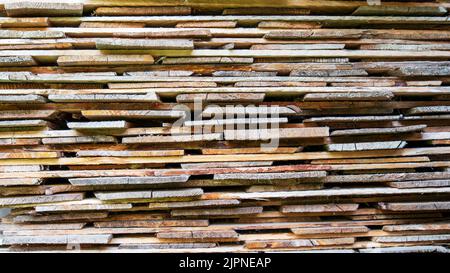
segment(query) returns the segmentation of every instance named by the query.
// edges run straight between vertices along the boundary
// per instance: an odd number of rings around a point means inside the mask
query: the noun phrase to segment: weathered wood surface
[[[329,134],[329,127],[318,127],[316,128],[284,128],[276,129],[254,130],[225,130],[224,135],[225,140],[256,140],[279,139],[284,139],[307,138],[314,138],[327,137]]]
[[[218,103],[221,102],[237,102],[246,103],[244,102],[251,103],[261,102],[264,100],[265,94],[261,93],[236,93],[224,94],[206,93],[204,94],[181,94],[176,97],[177,102],[183,103],[199,101],[212,102]]]
[[[404,15],[427,16],[437,16],[446,14],[447,10],[443,7],[413,7],[391,6],[361,6],[351,14],[356,15],[368,16],[373,15],[397,15],[395,16]]]
[[[234,215],[238,215],[257,214],[262,212],[263,208],[261,207],[241,207],[237,208],[233,208],[213,209],[175,209],[171,211],[171,215],[174,216],[211,216]]]
[[[105,65],[139,65],[152,64],[154,61],[153,57],[149,55],[116,55],[94,56],[88,56],[79,55],[75,56],[63,56],[59,57],[57,61],[58,65],[63,66],[77,66],[96,65],[100,66]]]
[[[18,245],[27,244],[25,245],[34,244],[64,245],[71,244],[107,244],[111,239],[113,235],[84,235],[80,236],[76,235],[56,235],[54,236],[14,236],[2,237],[0,241],[0,245]]]
[[[304,213],[325,212],[339,212],[354,211],[358,209],[358,205],[356,204],[318,204],[316,205],[292,205],[282,206],[281,208],[281,212],[284,213]]]
[[[70,179],[69,182],[73,185],[79,185],[77,186],[84,185],[140,185],[153,184],[176,183],[181,183],[185,182],[189,179],[189,175],[179,175],[181,176],[146,177],[115,177],[101,178],[103,177],[95,178],[82,178]]]
[[[131,209],[133,205],[124,203],[125,204],[109,204],[103,203],[99,200],[95,199],[89,200],[91,199],[85,199],[78,202],[63,202],[59,204],[46,205],[42,205],[36,206],[35,210],[38,212],[66,212],[77,211],[75,212],[82,211],[107,211],[122,210]]]
[[[0,206],[3,207],[26,206],[33,206],[36,204],[49,203],[58,202],[71,201],[82,200],[84,195],[79,193],[75,193],[73,194],[62,194],[58,195],[40,196],[15,197],[0,198]]]
[[[407,1],[372,4],[362,1],[293,0],[217,1],[109,1],[105,0],[49,1],[0,0],[0,197],[0,207],[11,208],[9,215],[1,216],[0,252],[71,252],[71,244],[82,244],[80,252],[183,252],[362,252],[407,253],[448,252],[450,182],[450,57],[448,8],[446,1]]]
[[[165,40],[161,39],[115,39],[103,39],[96,41],[96,48],[101,50],[126,49],[189,49],[193,49],[195,44],[190,40],[181,40],[169,39]]]
[[[214,175],[214,179],[221,180],[232,179],[239,180],[237,179],[244,180],[265,180],[288,179],[298,179],[317,178],[321,178],[326,176],[326,172],[322,171],[318,171],[314,172],[296,172],[290,173],[286,172],[282,173],[264,173],[254,174],[238,173],[218,174]]]
[[[158,102],[160,101],[157,95],[153,92],[149,92],[148,94],[142,95],[118,94],[78,94],[74,95],[68,94],[61,94],[49,95],[48,99],[54,102]]]
[[[330,136],[337,136],[358,135],[383,134],[395,134],[410,133],[424,130],[426,127],[426,125],[417,125],[413,126],[398,127],[388,128],[380,128],[360,129],[338,130],[332,132]]]
[[[27,16],[81,16],[83,12],[83,3],[67,3],[31,1],[19,1],[17,2],[4,3],[4,8],[8,16],[14,17]]]
[[[174,6],[160,7],[156,6],[150,7],[114,7],[102,6],[95,9],[95,14],[99,16],[135,16],[158,15],[191,15],[191,8],[184,6]]]
[[[67,125],[68,128],[78,130],[123,130],[129,127],[129,124],[125,121],[99,121],[97,122],[68,122]]]
[[[327,100],[334,101],[370,101],[389,100],[393,98],[393,94],[389,92],[362,92],[360,93],[356,92],[352,93],[332,93],[310,94],[306,94],[303,101],[329,101]]]
[[[415,203],[380,203],[379,205],[381,209],[393,211],[422,211],[443,210],[449,210],[450,208],[450,202],[420,202]]]

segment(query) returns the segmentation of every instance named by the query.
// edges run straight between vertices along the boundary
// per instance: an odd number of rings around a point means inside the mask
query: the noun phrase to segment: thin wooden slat
[[[0,71],[0,206],[10,208],[8,216],[1,212],[1,252],[72,252],[66,244],[82,244],[81,252],[320,252],[447,252],[448,208],[450,166],[449,61],[447,4],[441,1],[372,3],[357,1],[295,0],[285,3],[268,0],[207,2],[203,0],[175,1],[130,1],[80,0],[75,3],[60,3],[55,0],[38,1],[0,0]]]
[[[100,7],[95,10],[95,14],[99,16],[136,16],[159,15],[187,15],[191,14],[191,8],[184,6],[160,7],[156,6],[146,7],[110,7],[104,6],[106,7]]]
[[[16,17],[25,16],[81,16],[83,12],[83,3],[57,3],[53,2],[23,1],[18,2],[12,2],[4,4],[4,8],[8,16]]]
[[[96,48],[101,50],[128,49],[180,49],[178,50],[187,49],[193,49],[194,47],[192,40],[169,39],[163,40],[165,39],[102,39],[96,41]]]
[[[34,206],[34,204],[50,203],[55,202],[74,201],[83,199],[84,194],[78,193],[72,194],[65,194],[45,196],[18,197],[14,197],[0,198],[0,207],[11,206]]]
[[[73,185],[133,185],[142,185],[153,184],[176,183],[181,183],[185,182],[189,179],[189,175],[182,175],[178,176],[154,177],[124,177],[92,178],[83,178],[69,179],[69,182]]]
[[[166,198],[174,198],[199,197],[203,193],[202,189],[198,188],[193,188],[191,189],[182,190],[162,191],[146,191],[124,192],[96,192],[95,194],[97,198],[104,201],[108,201],[117,200],[115,201],[124,200],[132,200],[134,201],[155,199],[156,200]]]

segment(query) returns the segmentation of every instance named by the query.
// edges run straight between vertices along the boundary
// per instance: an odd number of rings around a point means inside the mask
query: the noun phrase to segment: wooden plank
[[[62,154],[58,152],[0,152],[0,160],[3,159],[16,158],[20,159],[35,158],[59,158]]]
[[[295,172],[273,173],[257,173],[255,174],[239,173],[215,174],[213,179],[220,180],[232,179],[237,180],[265,180],[288,179],[300,179],[317,178],[321,178],[326,176],[326,171],[314,171],[312,172]]]
[[[154,190],[156,191],[144,191],[122,192],[96,192],[94,193],[96,197],[103,201],[120,201],[131,200],[135,202],[138,201],[148,202],[149,201],[155,199],[155,200],[167,198],[187,198],[185,197],[195,198],[200,196],[203,194],[203,190],[199,188],[191,188],[189,189],[184,189],[163,191]]]
[[[37,223],[41,222],[44,223],[48,222],[71,221],[76,221],[92,219],[100,219],[108,217],[108,213],[104,212],[94,212],[92,213],[80,213],[62,214],[40,215],[19,215],[14,218],[14,223]]]
[[[247,188],[245,192],[268,192],[273,191],[271,192],[284,191],[292,191],[305,190],[322,189],[323,187],[322,183],[308,183],[302,182],[301,184],[293,185],[253,185]]]
[[[81,150],[77,152],[77,157],[143,157],[166,156],[179,156],[184,155],[184,150],[162,150],[140,151],[126,151],[92,150]]]
[[[277,30],[273,30],[264,35],[264,38],[269,39],[284,39],[288,40],[303,39],[347,39],[370,38],[383,38],[404,39],[425,40],[429,39],[438,40],[443,40],[447,39],[445,36],[445,32],[425,31],[418,33],[411,30],[372,30],[350,29],[335,29],[331,30],[327,29],[317,29],[313,30],[295,30],[289,31]]]
[[[316,127],[314,128],[286,128],[274,129],[256,130],[252,129],[248,130],[224,130],[224,136],[225,140],[256,140],[279,139],[284,139],[307,138],[316,138],[325,137],[329,136],[329,127]]]
[[[312,29],[321,28],[321,23],[317,22],[304,22],[274,21],[262,21],[258,24],[258,28],[279,29]]]
[[[4,4],[4,8],[8,16],[14,17],[29,16],[81,16],[83,12],[83,4],[81,3],[42,2],[26,1],[19,1],[17,2],[9,2]]]
[[[97,228],[114,228],[119,227],[117,228],[124,227],[128,228],[139,227],[147,227],[151,228],[158,227],[201,227],[208,226],[208,220],[131,220],[127,221],[108,221],[94,222],[94,226]]]
[[[125,121],[95,121],[93,122],[68,122],[67,124],[68,128],[78,130],[123,130],[131,126]]]
[[[221,119],[203,120],[185,121],[182,126],[191,127],[203,126],[210,127],[215,127],[220,128],[225,126],[236,125],[256,125],[261,126],[265,125],[269,126],[273,124],[279,124],[288,123],[288,118],[240,118],[236,119]]]
[[[143,28],[145,27],[145,23],[133,23],[107,22],[81,22],[81,23],[78,28]]]
[[[450,191],[446,188],[437,188],[415,189],[398,189],[392,188],[379,187],[375,188],[368,188],[336,189],[329,189],[310,191],[275,192],[249,193],[239,193],[235,192],[225,193],[226,192],[220,193],[204,194],[202,198],[207,200],[216,198],[227,199],[246,199],[269,198],[295,198],[318,197],[328,197],[349,196],[372,195],[390,195],[413,194],[440,193],[444,193]]]
[[[448,50],[450,47],[446,44],[410,44],[412,45],[406,44],[373,44],[371,45],[361,45],[359,49],[370,50],[407,50],[411,51],[416,50],[416,51],[425,50]]]
[[[279,248],[311,248],[317,246],[331,246],[350,245],[355,242],[355,238],[340,238],[336,239],[307,239],[285,240],[278,240],[256,241],[247,241],[245,244],[246,247],[250,249]]]
[[[142,250],[143,249],[147,250],[150,249],[156,249],[160,251],[164,249],[174,250],[181,249],[208,249],[215,248],[217,245],[214,243],[193,243],[189,242],[187,243],[149,243],[141,244],[143,243],[134,244],[130,244],[128,243],[119,245],[119,249],[133,250],[136,249]]]
[[[391,121],[400,120],[402,116],[398,115],[392,115],[388,116],[347,116],[325,117],[314,117],[306,119],[302,122],[321,123],[336,123],[343,122],[341,123],[354,122],[372,122],[387,121],[385,122]]]
[[[316,62],[320,62],[325,61],[321,58],[373,58],[398,59],[406,58],[425,59],[446,59],[450,54],[445,51],[422,51],[364,50],[276,50],[218,49],[171,50],[156,49],[154,50],[135,50],[138,52],[144,52],[153,56],[159,56],[164,55],[169,57],[163,60],[162,64],[184,64],[188,63],[192,64],[205,63],[253,63],[253,58],[318,58]],[[154,62],[150,55],[103,55],[103,52],[99,50],[55,50],[50,51],[44,50],[29,50],[25,52],[17,51],[5,50],[0,52],[0,56],[22,55],[33,56],[36,60],[47,58],[62,58],[59,65],[72,65],[90,62],[96,62],[100,64],[107,64],[109,59],[109,63],[116,62],[121,62],[125,64],[150,64]],[[57,33],[41,31],[34,33],[30,31],[25,34],[21,32],[17,33],[6,30],[0,30],[0,38],[20,38],[22,34],[30,38],[59,38],[65,33]],[[434,35],[424,35],[423,39],[435,39],[439,38],[442,40],[450,39],[439,33]],[[84,52],[84,56],[79,56],[80,52]],[[337,61],[333,59],[333,63]]]
[[[0,103],[22,104],[29,104],[27,103],[40,104],[47,102],[46,98],[39,95],[35,95],[32,94],[28,95],[0,95]]]
[[[218,106],[208,106],[202,111],[202,116],[206,117],[210,117],[215,116],[218,114],[233,116],[236,115],[241,117],[247,115],[251,116],[260,115],[291,115],[296,114],[296,110],[288,107],[281,107],[277,106],[267,107],[252,106],[242,107],[225,107],[225,108]]]
[[[55,102],[115,102],[160,102],[159,98],[155,92],[150,92],[144,95],[119,94],[78,94],[74,95],[70,94],[52,94],[48,96],[48,99]]]
[[[42,143],[45,144],[58,145],[67,144],[71,144],[92,143],[113,143],[117,142],[115,138],[111,136],[106,136],[96,135],[96,136],[74,137],[52,138],[42,138]]]
[[[162,203],[155,202],[149,203],[149,208],[152,209],[157,210],[165,209],[188,208],[209,207],[232,206],[239,205],[241,201],[237,200],[229,199],[223,200],[217,199],[219,200],[201,200],[173,202],[160,202]]]
[[[191,76],[195,73],[193,71],[183,70],[170,70],[164,71],[166,70],[161,70],[159,71],[139,71],[125,72],[124,75],[135,76],[143,76],[162,77],[186,77]]]
[[[116,38],[112,39],[100,39],[96,41],[96,48],[102,50],[112,50],[125,49],[129,50],[136,49],[157,49],[186,50],[193,49],[194,45],[192,40],[170,39],[119,39]]]
[[[182,169],[198,169],[217,168],[226,168],[247,167],[253,167],[266,166],[270,166],[274,163],[271,161],[263,161],[261,162],[218,162],[196,163],[191,163],[181,164]]]
[[[448,180],[423,180],[421,181],[414,181],[394,182],[389,182],[388,185],[392,187],[399,188],[417,188],[438,187],[446,187],[450,186],[450,181]]]
[[[143,185],[154,184],[177,183],[181,183],[185,182],[189,179],[189,175],[182,175],[178,176],[171,176],[149,177],[111,177],[105,178],[101,177],[95,178],[77,178],[69,179],[69,182],[73,185],[79,186],[88,185]]]
[[[440,246],[408,246],[404,247],[386,247],[380,248],[360,249],[359,251],[362,253],[448,253],[448,252],[447,248]]]
[[[426,125],[415,125],[411,126],[396,127],[388,128],[372,128],[341,130],[332,131],[331,136],[363,135],[382,134],[401,134],[408,133],[419,132],[423,130],[428,126]]]
[[[401,252],[447,252],[449,182],[450,178],[450,119],[449,108],[450,54],[447,10],[450,4],[442,2],[390,2],[377,5],[360,1],[291,0],[288,4],[271,0],[207,2],[203,0],[160,2],[152,0],[138,1],[78,0],[75,5],[49,0],[44,3],[18,0],[0,0],[0,81],[0,206],[11,208],[8,216],[1,214],[2,252],[77,252],[66,248],[67,237],[86,240],[81,252],[281,252]],[[10,15],[6,6],[25,5],[21,15]],[[109,236],[109,240],[100,240],[98,235]],[[70,11],[72,5],[82,8]]]
[[[309,235],[328,234],[332,235],[335,234],[345,234],[362,233],[366,233],[370,230],[368,228],[363,226],[359,226],[349,227],[344,226],[342,227],[327,227],[305,228],[297,228],[291,229],[294,234],[299,235]]]
[[[390,158],[378,158],[360,159],[362,158],[356,159],[333,159],[315,160],[311,161],[311,164],[351,164],[378,163],[388,163],[409,162],[430,162],[430,159],[427,157],[394,157]]]
[[[220,155],[241,154],[251,154],[264,153],[267,151],[263,151],[259,148],[239,148],[221,149],[217,149],[211,148],[213,149],[202,149],[202,154],[207,155]],[[288,154],[297,152],[301,150],[301,148],[281,147],[266,152],[277,153]]]
[[[175,27],[178,28],[228,28],[234,28],[238,25],[236,21],[204,21],[202,22],[181,22],[177,23]]]
[[[289,205],[281,206],[279,210],[283,213],[306,213],[327,212],[343,212],[356,211],[360,205],[356,204],[317,204],[315,205]]]
[[[19,245],[40,244],[55,245],[62,244],[60,245],[75,244],[108,244],[111,239],[112,239],[112,235],[82,235],[80,236],[76,235],[55,235],[51,236],[5,236],[1,238],[0,243],[2,245]]]
[[[237,208],[222,208],[218,209],[212,208],[213,209],[208,208],[200,209],[171,209],[171,215],[175,217],[184,216],[209,216],[240,215],[257,214],[263,211],[263,207],[239,207]]]
[[[7,224],[1,225],[2,230],[14,230],[18,229],[31,230],[81,230],[85,225],[85,223],[58,223],[56,224],[28,224],[24,225],[18,224]]]
[[[448,231],[450,228],[450,224],[448,223],[442,222],[444,223],[436,223],[420,224],[400,225],[389,225],[383,226],[383,231],[392,232],[414,231]]]
[[[67,202],[63,202],[56,204],[43,205],[39,205],[35,207],[36,212],[43,212],[41,213],[50,212],[55,212],[88,211],[110,211],[118,210],[131,209],[132,205],[127,203],[119,204],[110,204],[104,203],[97,199],[85,199],[81,201]]]
[[[195,94],[180,94],[176,96],[177,102],[181,103],[185,103],[197,101],[213,102],[218,103],[231,102],[252,103],[261,102],[265,99],[265,94],[261,93],[232,93],[226,94],[220,93],[199,93]]]
[[[445,147],[437,147],[435,148],[425,148],[399,149],[395,151],[388,150],[374,150],[346,152],[320,152],[285,154],[262,153],[256,154],[235,154],[215,156],[216,155],[193,155],[176,157],[132,158],[128,159],[122,158],[104,158],[100,157],[90,158],[75,158],[43,159],[20,160],[22,165],[37,165],[41,164],[50,165],[60,165],[64,164],[73,165],[90,165],[126,163],[187,163],[198,162],[251,161],[256,161],[279,160],[283,161],[290,160],[302,160],[334,158],[358,158],[377,157],[401,155],[444,154],[450,153]],[[297,170],[329,170],[334,167],[339,168],[343,166],[322,166],[294,165],[292,169]],[[434,166],[447,167],[449,163],[443,162],[432,162],[431,164],[427,163],[420,163],[415,166],[413,162],[407,164],[415,167]],[[17,165],[17,161],[13,159],[0,160],[0,165]],[[237,168],[233,171],[240,171],[249,172],[253,168]],[[374,167],[379,166],[396,166],[391,163],[389,164],[372,164]],[[368,165],[360,164],[362,165],[353,165],[357,168],[361,168]],[[260,166],[257,170],[261,171],[265,168]],[[163,171],[159,171],[161,175],[167,173]],[[96,141],[91,137],[88,141]],[[53,142],[58,144],[58,138]],[[352,165],[344,165],[348,167],[352,167]],[[168,174],[174,170],[168,170]],[[287,170],[288,168],[279,170]],[[211,169],[207,170],[211,173]],[[216,168],[213,172],[217,172]],[[200,137],[195,140],[200,140]],[[274,167],[269,167],[273,170]]]
[[[193,81],[191,82],[147,82],[143,83],[139,82],[140,83],[109,83],[108,86],[110,91],[113,89],[130,89],[136,90],[136,88],[176,88],[174,87],[181,88],[214,88],[218,85],[214,82],[199,82]],[[151,74],[147,76],[152,76]],[[159,90],[154,90],[157,91]]]
[[[379,203],[379,207],[384,210],[395,211],[424,211],[445,210],[449,210],[450,208],[450,202],[419,202],[415,203]]]
[[[122,143],[128,144],[137,143],[174,143],[179,142],[177,143],[190,142],[211,141],[222,140],[222,134],[218,133],[213,133],[211,134],[185,135],[161,136],[154,136],[132,137],[126,137],[122,139]]]
[[[30,178],[26,178],[24,179],[0,179],[0,186],[14,186],[33,185],[38,185],[42,183],[42,179]]]
[[[184,111],[176,110],[171,111],[165,110],[84,110],[80,113],[85,117],[92,120],[116,118],[117,119],[173,119],[184,118],[186,114]]]
[[[450,111],[450,106],[426,106],[422,107],[417,107],[411,108],[408,112],[409,115],[428,114],[441,113],[449,113]]]
[[[301,70],[297,69],[291,71],[290,76],[297,77],[339,77],[360,76],[367,76],[368,74],[365,70],[361,69],[335,70]]]
[[[186,57],[182,58],[166,58],[163,60],[163,64],[220,64],[227,64],[231,63],[242,64],[246,64],[253,63],[253,58],[235,57]]]
[[[307,9],[293,8],[270,8],[255,7],[251,8],[230,8],[224,9],[222,14],[225,15],[307,15],[311,12]]]
[[[347,93],[323,93],[305,94],[303,101],[377,101],[390,100],[395,96],[390,92],[360,92],[362,93],[354,92]]]
[[[407,143],[403,141],[385,141],[383,142],[363,142],[343,144],[330,144],[326,145],[328,151],[335,151],[333,152],[342,151],[364,151],[377,150],[398,149],[403,148]]]
[[[445,241],[445,242],[450,240],[450,235],[446,234],[442,234],[444,235],[430,235],[408,236],[399,236],[379,237],[375,237],[371,239],[375,242],[386,243],[399,243],[420,242],[434,242]]]
[[[0,67],[15,66],[32,66],[37,65],[37,64],[33,58],[31,57],[33,56],[12,56],[8,57],[0,57]]]
[[[61,194],[45,196],[38,196],[14,197],[0,198],[0,207],[5,207],[26,206],[33,206],[36,204],[50,203],[57,202],[71,201],[82,200],[85,194],[81,193],[74,193],[72,194]]]
[[[213,239],[217,240],[218,239],[237,239],[239,235],[235,231],[231,230],[226,230],[204,231],[199,231],[195,230],[197,231],[175,232],[158,232],[157,234],[157,238],[164,239],[199,239],[197,240]]]
[[[253,50],[272,50],[276,49],[281,50],[331,50],[344,49],[345,45],[346,44],[257,44],[251,46],[252,51]]]
[[[35,120],[12,120],[0,121],[0,128],[24,128],[35,127],[39,128],[40,127],[44,127],[48,125],[48,124],[45,120],[41,120],[37,119]]]
[[[49,26],[49,22],[48,18],[44,17],[26,18],[14,18],[2,17],[0,20],[0,25],[2,28],[15,27],[47,27]]]
[[[73,56],[67,55],[69,56],[64,56],[58,57],[57,62],[59,66],[74,66],[95,65],[99,66],[106,65],[138,65],[153,64],[154,60],[152,56],[148,55],[115,55],[95,56],[91,56],[79,55]]]
[[[48,119],[52,118],[57,115],[57,111],[53,110],[19,110],[11,111],[7,110],[4,110],[0,111],[0,120],[17,119]]]
[[[398,16],[412,15],[415,16],[441,16],[446,14],[447,10],[443,7],[413,7],[391,6],[361,6],[356,9],[352,14],[358,16],[371,16],[375,15],[393,16],[391,15]]]
[[[99,7],[95,9],[95,14],[99,16],[137,16],[160,15],[191,15],[191,8],[186,6],[175,6],[169,7],[171,6],[163,7],[154,6],[148,7],[114,7],[102,6],[104,7]]]

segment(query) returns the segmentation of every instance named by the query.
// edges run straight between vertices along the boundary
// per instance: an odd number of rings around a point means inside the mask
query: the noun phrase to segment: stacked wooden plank
[[[10,208],[12,213],[2,218],[0,226],[0,251],[183,252],[326,251],[375,252],[447,252],[450,241],[450,38],[448,10],[450,5],[444,1],[371,3],[363,1],[292,0],[288,2],[267,0],[249,1],[162,1],[50,0],[40,1],[0,0],[0,208]]]

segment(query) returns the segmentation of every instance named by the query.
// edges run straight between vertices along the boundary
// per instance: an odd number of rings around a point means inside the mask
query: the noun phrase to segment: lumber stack
[[[101,0],[55,1],[0,0],[0,208],[10,208],[12,213],[2,218],[0,226],[0,251],[185,252],[333,251],[356,252],[447,252],[450,241],[450,37],[448,11],[450,4],[444,1],[386,2],[376,5],[361,1],[294,0],[289,2],[264,0],[254,1],[106,1]]]

